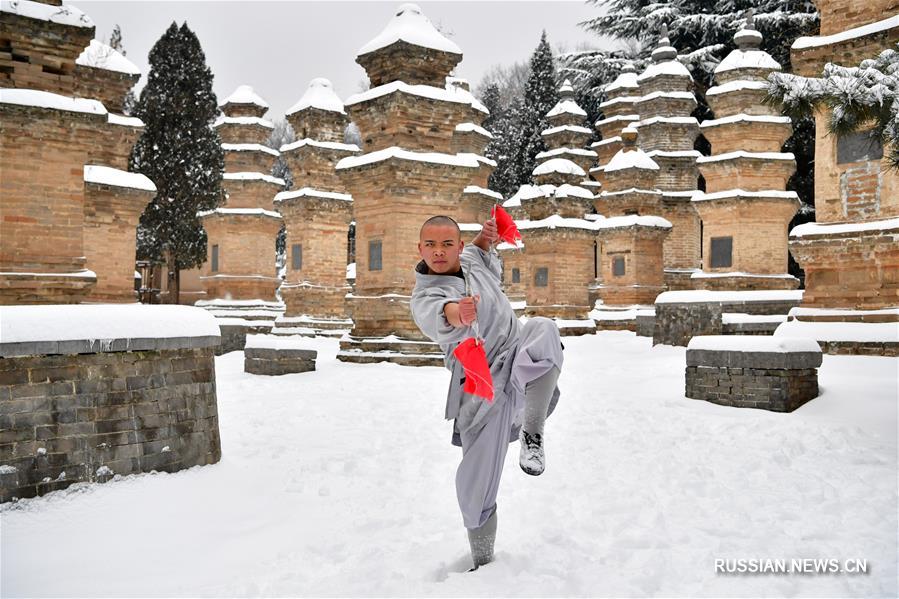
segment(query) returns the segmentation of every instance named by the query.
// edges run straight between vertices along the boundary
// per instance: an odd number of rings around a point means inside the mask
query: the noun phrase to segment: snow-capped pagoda
[[[632,64],[627,63],[615,80],[603,89],[607,99],[599,105],[604,116],[593,124],[602,139],[591,144],[591,149],[597,152],[597,166],[590,169],[590,175],[601,182],[603,174],[602,167],[622,148],[621,131],[639,120],[640,116],[636,113],[635,104],[640,98],[639,87],[636,70]]]
[[[656,187],[660,168],[637,144],[638,130],[628,127],[621,131],[622,147],[603,168],[604,188],[597,202],[610,217],[597,221],[597,233],[599,244],[600,283],[597,289],[600,302],[597,309],[651,305],[658,294],[665,290],[663,251],[663,244],[672,227],[671,223],[659,215],[662,194]]]
[[[631,125],[639,131],[639,145],[659,167],[656,187],[662,192],[660,216],[672,223],[672,231],[665,241],[664,252],[665,278],[669,289],[692,289],[690,276],[700,268],[701,227],[699,217],[690,200],[697,189],[699,173],[695,162],[701,155],[693,146],[699,134],[699,122],[691,115],[698,104],[693,92],[693,79],[686,67],[677,58],[677,50],[670,44],[667,27],[663,24],[660,40],[651,55],[652,62],[636,79],[641,95],[634,105],[635,112],[641,116],[641,120]]]
[[[350,289],[346,279],[348,233],[353,214],[352,196],[347,193],[335,170],[335,166],[340,159],[357,154],[360,150],[357,145],[344,143],[344,133],[349,121],[342,101],[334,91],[331,82],[324,78],[314,78],[297,103],[286,112],[287,120],[297,134],[298,140],[279,148],[294,178],[294,190],[281,192],[275,198],[275,207],[283,215],[286,231],[286,275],[280,292],[286,307],[285,314],[276,321],[276,326],[291,328],[299,326],[316,329],[323,334],[336,334],[349,331],[353,323],[347,319],[346,296]]]
[[[406,364],[443,364],[439,347],[424,338],[412,319],[409,307],[420,225],[429,217],[439,213],[457,217],[462,224],[486,220],[495,197],[483,191],[495,164],[473,150],[483,148],[490,139],[477,129],[488,112],[461,83],[447,76],[462,59],[460,47],[440,34],[415,4],[402,4],[382,32],[360,49],[355,61],[365,69],[373,88],[346,99],[346,110],[361,132],[363,155],[343,158],[335,169],[353,199],[356,227],[356,287],[348,302],[354,325],[350,336],[341,341],[341,361],[393,361]]]
[[[715,69],[716,85],[708,90],[707,98],[716,118],[702,122],[701,131],[711,144],[713,155],[697,159],[706,183],[706,192],[697,192],[692,202],[703,222],[703,270],[692,275],[696,288],[729,290],[792,289],[798,287],[798,279],[788,274],[787,226],[801,205],[797,193],[784,190],[796,167],[794,154],[779,151],[792,132],[791,120],[779,114],[776,108],[764,103],[768,74],[782,68],[768,53],[758,49],[763,36],[752,27],[751,15],[745,26],[733,36],[737,47]]]
[[[90,18],[73,6],[26,1],[1,3],[0,14],[5,50],[0,55],[0,182],[0,304],[43,303],[76,303],[82,301],[135,302],[134,278],[135,233],[140,214],[156,193],[155,185],[145,176],[127,172],[128,156],[144,125],[139,119],[122,116],[124,96],[140,77],[140,71],[120,53],[93,39],[95,28]]]
[[[228,301],[245,302],[251,300],[274,303],[276,290],[280,282],[275,267],[275,242],[282,223],[282,216],[273,210],[273,197],[284,185],[284,181],[269,174],[279,153],[263,144],[274,125],[263,117],[270,106],[247,85],[241,85],[220,104],[224,115],[214,124],[220,135],[225,156],[225,170],[223,186],[228,196],[224,207],[198,214],[207,233],[208,258],[200,278],[206,290],[206,301],[213,301],[217,307]]]

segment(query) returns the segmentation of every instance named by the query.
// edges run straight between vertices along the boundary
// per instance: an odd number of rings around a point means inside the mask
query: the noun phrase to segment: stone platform
[[[893,357],[899,356],[899,308],[890,308],[874,310],[826,309],[799,307],[791,310],[786,321],[779,325],[773,336],[801,337],[816,341],[826,354],[847,355],[886,356]]]
[[[780,412],[791,412],[818,395],[817,368],[822,364],[822,353],[817,343],[807,339],[742,336],[698,336],[691,339],[686,354],[686,397],[727,406],[757,408]]]
[[[247,335],[270,333],[275,324],[276,320],[284,314],[285,308],[284,303],[261,300],[229,300],[217,299],[196,301],[195,305],[206,310],[215,317],[220,327],[221,335],[221,343],[216,349],[216,355],[244,349]]]
[[[279,375],[314,371],[317,357],[317,351],[303,348],[303,339],[292,339],[271,335],[251,335],[246,338],[244,372],[263,375]]]
[[[337,359],[344,362],[367,363],[390,362],[408,366],[444,366],[444,356],[439,346],[435,342],[402,339],[393,335],[380,338],[359,338],[346,335],[340,340],[340,350],[337,354]]]
[[[353,321],[349,319],[334,318],[332,319],[311,317],[306,315],[291,317],[281,315],[275,320],[272,334],[281,335],[312,335],[341,338],[353,329]]]

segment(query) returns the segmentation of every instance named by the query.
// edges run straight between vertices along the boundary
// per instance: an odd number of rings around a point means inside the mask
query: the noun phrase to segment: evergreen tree
[[[211,126],[218,114],[217,100],[212,88],[213,75],[207,64],[199,41],[186,23],[179,27],[174,22],[149,52],[150,71],[147,83],[133,113],[144,122],[145,127],[130,156],[128,170],[146,175],[156,184],[157,194],[141,216],[138,231],[138,258],[168,263],[170,301],[179,302],[179,270],[196,267],[205,262],[207,253],[207,236],[196,213],[216,208],[225,200],[221,184],[224,168],[224,157],[219,136]]]
[[[123,39],[121,29],[119,25],[115,23],[107,45],[114,50],[118,52],[123,56],[128,55],[123,45]],[[123,112],[127,115],[131,115],[137,100],[135,94],[134,87],[127,92],[123,102]]]
[[[547,149],[541,134],[549,126],[545,116],[559,100],[555,68],[552,52],[544,30],[540,41],[530,60],[530,72],[525,87],[523,112],[521,124],[523,145],[519,148],[516,160],[520,165],[519,185],[531,182],[531,175],[536,163],[535,155]]]
[[[484,128],[490,131],[502,111],[502,107],[500,101],[500,91],[498,85],[494,83],[487,86],[484,90],[479,99],[489,111],[489,115],[481,124]]]
[[[278,151],[282,146],[296,141],[296,135],[286,118],[275,121],[273,130],[267,140],[264,145]],[[271,171],[272,176],[283,179],[285,182],[284,190],[289,190],[293,188],[294,183],[292,178],[292,174],[286,161],[280,155],[276,160]]]
[[[525,146],[521,124],[524,110],[524,98],[518,98],[513,100],[510,106],[498,114],[488,130],[493,134],[493,138],[486,148],[485,153],[487,157],[497,162],[497,166],[493,171],[488,181],[488,187],[507,198],[514,194],[520,185],[522,168],[519,159],[521,155],[521,149]]]

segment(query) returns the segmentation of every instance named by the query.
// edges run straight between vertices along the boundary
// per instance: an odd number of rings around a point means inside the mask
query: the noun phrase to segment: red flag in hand
[[[494,205],[492,214],[497,226],[498,234],[501,239],[513,245],[517,245],[517,241],[522,239],[521,235],[511,216],[499,205]]]
[[[484,349],[483,343],[479,343],[473,338],[468,338],[457,346],[453,352],[454,356],[461,362],[466,376],[463,391],[483,398],[489,403],[493,403],[494,395],[492,377]]]

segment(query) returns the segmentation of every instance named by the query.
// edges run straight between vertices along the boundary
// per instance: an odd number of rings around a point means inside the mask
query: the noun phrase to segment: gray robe
[[[422,332],[441,346],[445,356],[445,366],[451,373],[445,413],[445,418],[454,420],[453,444],[463,448],[463,458],[456,475],[457,494],[466,528],[476,528],[482,525],[493,512],[507,444],[517,439],[522,419],[526,385],[554,367],[561,369],[563,360],[559,331],[554,322],[544,318],[533,318],[522,327],[501,287],[501,265],[497,256],[471,244],[465,247],[461,255],[462,265],[470,280],[473,294],[482,296],[478,305],[478,329],[484,345],[494,384],[494,401],[490,403],[463,392],[464,369],[452,354],[458,343],[474,335],[473,327],[454,328],[444,317],[444,304],[461,300],[465,295],[465,282],[455,275],[429,275],[423,261],[416,268],[416,283],[411,300],[412,316]],[[548,415],[554,410],[560,394],[557,386],[549,405]]]

